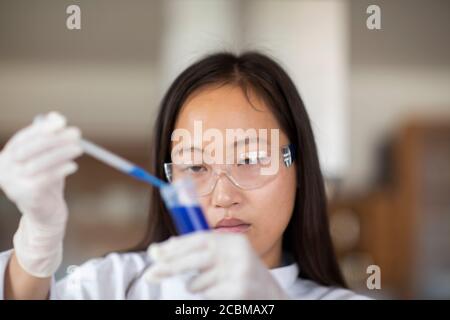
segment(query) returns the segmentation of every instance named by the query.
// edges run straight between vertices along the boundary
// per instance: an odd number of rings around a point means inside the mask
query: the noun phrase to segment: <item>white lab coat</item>
[[[145,267],[145,252],[138,253],[112,253],[102,258],[91,259],[57,282],[53,278],[50,291],[50,299],[181,299],[185,300],[192,299],[202,299],[201,295],[195,295],[188,292],[181,277],[174,277],[164,280],[159,284],[150,284],[141,277],[130,290],[127,298],[124,293],[131,279]],[[367,299],[367,297],[359,295],[345,289],[321,286],[312,281],[298,278],[299,270],[297,264],[288,262],[285,266],[269,270],[280,285],[292,299]],[[0,253],[0,299],[4,299],[4,280],[5,270],[12,251],[11,250]]]

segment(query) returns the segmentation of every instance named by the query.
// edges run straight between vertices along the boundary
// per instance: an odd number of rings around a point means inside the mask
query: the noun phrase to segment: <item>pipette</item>
[[[160,189],[160,188],[168,184],[147,172],[146,170],[115,154],[98,145],[91,142],[85,139],[81,139],[81,146],[85,153],[102,162],[132,177],[136,179],[150,184]],[[42,121],[43,115],[40,114],[35,117],[33,121],[36,122]]]
[[[102,162],[136,179],[149,183],[155,187],[160,188],[168,184],[154,176],[149,173],[144,169],[117,155],[87,140],[83,139],[81,141],[81,145],[85,153]]]

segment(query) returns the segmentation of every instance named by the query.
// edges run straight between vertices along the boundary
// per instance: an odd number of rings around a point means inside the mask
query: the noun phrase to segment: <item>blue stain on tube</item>
[[[193,182],[190,180],[180,180],[172,184],[169,184],[152,175],[142,168],[115,154],[87,140],[81,140],[82,147],[86,153],[95,158],[138,180],[145,182],[159,189],[166,206],[169,210],[172,218],[179,234],[184,234],[202,230],[208,230],[209,226],[199,205]]]

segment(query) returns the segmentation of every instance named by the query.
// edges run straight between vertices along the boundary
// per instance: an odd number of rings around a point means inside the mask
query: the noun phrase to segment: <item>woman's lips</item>
[[[239,219],[233,218],[229,218],[227,219],[223,219],[218,222],[214,228],[215,231],[222,232],[246,232],[249,228],[250,226],[251,225]]]

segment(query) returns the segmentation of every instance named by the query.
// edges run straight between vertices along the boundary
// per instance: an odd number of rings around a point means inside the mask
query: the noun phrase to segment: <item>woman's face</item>
[[[215,228],[216,232],[225,231],[242,232],[247,236],[253,247],[268,267],[277,267],[280,263],[283,232],[286,228],[292,213],[295,199],[296,187],[296,180],[295,165],[288,168],[280,161],[279,169],[269,182],[258,188],[249,190],[244,190],[238,187],[225,175],[220,175],[211,193],[200,197],[201,205],[210,226]],[[232,141],[226,141],[226,129],[255,129],[257,133],[259,129],[267,129],[269,139],[267,150],[271,150],[270,144],[277,143],[280,147],[290,143],[281,129],[277,121],[266,104],[254,94],[250,92],[248,98],[239,86],[225,85],[220,87],[209,87],[199,90],[190,96],[181,109],[175,125],[175,129],[186,129],[194,138],[194,121],[201,121],[203,133],[209,129],[218,129],[224,138],[223,149],[224,155],[230,148],[238,151]],[[231,219],[241,219],[244,227],[230,228],[217,228],[218,224],[227,221],[236,221]],[[270,129],[279,129],[279,141],[270,141]],[[204,151],[206,146],[212,142],[208,140],[203,140],[197,146]],[[252,142],[247,141],[246,150],[253,150]],[[173,147],[177,142],[171,142]]]

